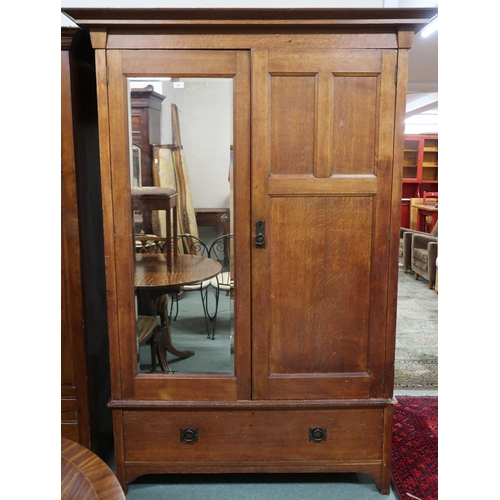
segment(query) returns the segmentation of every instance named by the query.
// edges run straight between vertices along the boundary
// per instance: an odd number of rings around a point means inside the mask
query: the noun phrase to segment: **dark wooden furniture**
[[[177,241],[177,193],[174,189],[157,187],[136,187],[132,189],[132,210],[143,212],[143,215],[161,211],[165,214],[166,241]],[[172,263],[173,259],[177,254],[177,246],[166,244],[163,249],[169,267]],[[151,235],[141,235],[135,234],[135,241],[151,241]],[[161,235],[157,236],[161,239]]]
[[[78,28],[61,28],[61,167],[62,171],[61,184],[61,434],[80,443],[101,456],[105,456],[112,447],[112,433],[111,412],[107,406],[111,396],[105,279],[98,136],[96,84],[94,54],[90,44],[88,33]]]
[[[152,156],[151,145],[161,143],[160,131],[161,115],[161,103],[166,97],[154,91],[153,86],[149,85],[142,89],[133,88],[130,93],[132,141],[141,148],[141,177],[143,186],[153,186],[152,161]]]
[[[125,500],[126,498],[123,490],[114,474],[107,464],[91,451],[75,442],[62,437],[61,444],[61,500]]]
[[[407,65],[414,32],[436,15],[436,9],[147,9],[67,9],[70,16],[90,31],[98,62],[104,209],[112,214],[105,222],[110,342],[114,364],[111,405],[114,415],[117,476],[123,486],[142,474],[212,472],[363,472],[371,475],[382,493],[389,494],[390,478],[398,259]],[[126,77],[138,75],[233,79],[234,203],[234,374],[146,374],[137,372],[136,323],[131,303],[134,292],[134,267],[131,247],[130,193],[129,152],[126,105]]]
[[[222,235],[229,234],[230,232],[230,226],[229,209],[225,208],[195,208],[195,212],[196,220],[198,226],[218,227],[222,227]],[[227,243],[224,241],[224,245]]]
[[[198,226],[219,226],[223,228],[223,234],[229,234],[230,230],[229,209],[225,208],[195,208],[196,221]]]

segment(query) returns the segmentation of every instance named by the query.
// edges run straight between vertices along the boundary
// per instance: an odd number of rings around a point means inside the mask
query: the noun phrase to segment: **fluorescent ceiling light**
[[[431,19],[431,21],[425,27],[421,32],[421,36],[425,38],[426,37],[427,37],[435,31],[438,30],[438,14]]]

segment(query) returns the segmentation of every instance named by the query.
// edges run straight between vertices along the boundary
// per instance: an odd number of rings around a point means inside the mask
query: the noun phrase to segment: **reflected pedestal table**
[[[136,254],[135,279],[136,292],[145,298],[151,315],[156,315],[153,304],[156,297],[172,293],[179,293],[181,285],[188,285],[212,278],[221,272],[221,264],[209,258],[192,255],[178,255],[173,258],[172,265],[168,266],[166,257],[162,254]],[[166,314],[164,326],[158,328],[155,334],[158,355],[162,371],[171,372],[166,357],[167,351],[178,357],[185,358],[195,355],[193,351],[179,351],[172,345],[169,318]]]

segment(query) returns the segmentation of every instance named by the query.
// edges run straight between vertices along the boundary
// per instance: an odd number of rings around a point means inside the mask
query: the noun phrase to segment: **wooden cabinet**
[[[402,200],[401,227],[410,227],[410,198],[422,198],[424,191],[438,192],[438,136],[430,135],[423,135],[421,136],[405,136],[404,144]]]
[[[132,89],[130,93],[131,107],[131,122],[132,142],[140,147],[141,161],[141,186],[153,186],[152,165],[152,157],[151,144],[161,144],[160,128],[161,112],[161,103],[165,97],[154,91],[153,85],[141,89],[137,88]]]
[[[94,57],[88,34],[81,29],[61,28],[61,116],[62,120],[61,141],[61,341],[61,432],[62,436],[77,442],[104,458],[112,447],[112,433],[111,412],[107,406],[110,396],[110,379],[103,241],[97,117],[96,88]]]
[[[391,451],[399,233],[407,64],[414,31],[429,21],[436,11],[431,9],[313,9],[157,10],[69,9],[68,14],[90,32],[96,50],[108,308],[112,371],[112,398],[117,476],[124,486],[141,474],[179,472],[364,472],[371,475],[382,493],[389,494]],[[142,369],[138,348],[135,298],[140,292],[136,279],[130,187],[131,152],[127,102],[129,75],[179,80],[189,93],[209,87],[208,79],[230,81],[233,114],[231,126],[233,158],[231,225],[234,229],[231,263],[234,282],[234,359],[228,372],[180,370],[152,374]],[[202,358],[197,351],[189,362]]]

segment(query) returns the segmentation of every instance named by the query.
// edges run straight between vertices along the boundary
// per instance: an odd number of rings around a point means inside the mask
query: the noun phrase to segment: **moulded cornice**
[[[246,8],[237,9],[211,8],[204,9],[192,8],[160,9],[152,8],[69,8],[61,11],[77,24],[88,29],[94,29],[99,27],[137,29],[148,27],[181,27],[185,26],[211,28],[235,28],[244,26],[267,30],[281,28],[305,29],[309,28],[358,30],[362,28],[376,28],[399,27],[419,31],[437,14],[437,9],[423,8],[413,8],[409,9],[389,8],[367,9],[362,8],[344,9],[334,8],[330,9],[280,8],[265,9],[259,8],[254,9]]]

